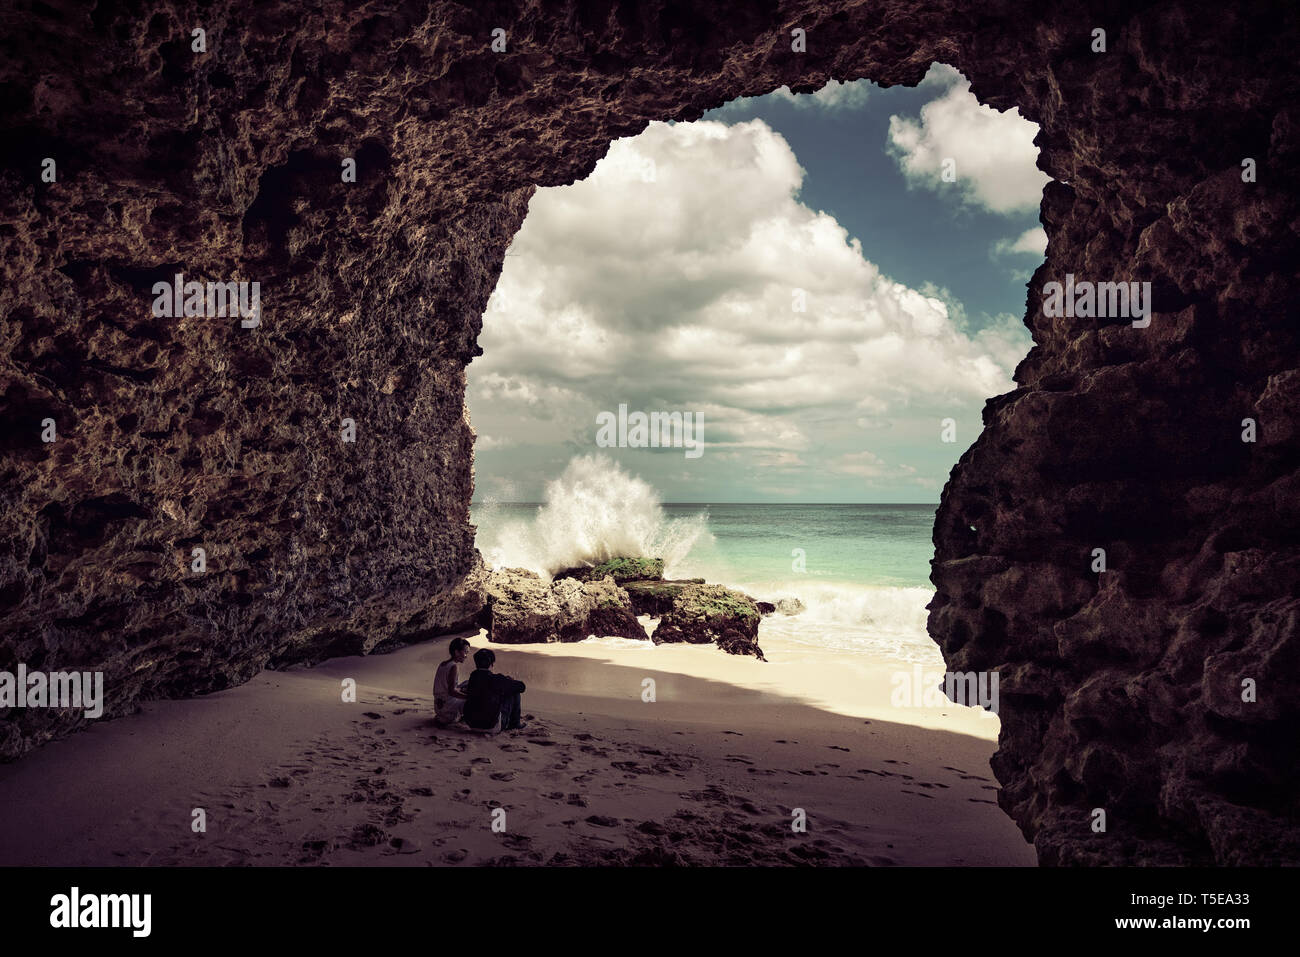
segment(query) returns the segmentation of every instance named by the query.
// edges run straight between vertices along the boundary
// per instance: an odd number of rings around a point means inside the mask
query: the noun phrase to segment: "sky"
[[[949,471],[980,431],[983,402],[1013,388],[1012,371],[1032,345],[1023,321],[1027,280],[1042,260],[1047,239],[1037,217],[1046,175],[1036,168],[1035,123],[979,104],[958,72],[936,63],[918,87],[882,89],[866,81],[832,82],[815,94],[776,93],[731,102],[693,123],[653,123],[639,136],[617,140],[586,181],[536,191],[488,305],[479,342],[485,353],[469,365],[467,407],[476,432],[476,501],[537,502],[574,457],[599,454],[652,484],[665,502],[936,502]],[[636,412],[689,413],[693,428],[676,447],[652,448],[632,429],[617,448],[618,429],[600,428],[621,413],[634,425]]]

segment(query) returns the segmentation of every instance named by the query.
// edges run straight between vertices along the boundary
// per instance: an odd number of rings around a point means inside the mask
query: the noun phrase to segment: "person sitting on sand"
[[[491,669],[495,661],[495,654],[489,649],[481,649],[474,654],[476,670],[471,673],[467,686],[467,699],[464,706],[463,719],[470,727],[482,730],[493,729],[500,721],[500,730],[505,731],[525,728],[521,721],[521,695],[526,689],[525,684],[504,675],[492,673]]]
[[[469,641],[463,638],[455,638],[448,644],[448,658],[438,666],[435,676],[433,690],[435,709],[435,722],[445,725],[451,724],[461,719],[467,698],[465,690],[465,682],[458,682],[458,665],[467,659],[471,647]]]

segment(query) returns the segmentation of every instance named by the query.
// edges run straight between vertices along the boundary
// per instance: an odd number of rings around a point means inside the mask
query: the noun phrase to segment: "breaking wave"
[[[547,484],[544,502],[531,520],[507,522],[497,530],[491,542],[481,546],[485,559],[494,567],[524,567],[548,576],[564,568],[621,557],[664,558],[666,577],[673,577],[675,569],[701,537],[708,535],[706,514],[668,519],[657,492],[645,481],[626,472],[608,458],[590,455],[573,458],[559,478]]]

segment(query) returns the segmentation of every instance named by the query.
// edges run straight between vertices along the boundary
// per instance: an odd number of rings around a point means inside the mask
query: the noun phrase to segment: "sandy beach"
[[[437,728],[432,718],[431,681],[449,637],[383,655],[329,660],[315,668],[263,673],[245,685],[201,698],[146,703],[138,715],[102,723],[0,769],[0,865],[591,865],[1034,865],[1034,852],[997,805],[989,766],[999,722],[973,708],[893,708],[890,676],[910,667],[832,652],[769,653],[770,662],[727,655],[712,647],[603,640],[561,645],[492,646],[482,634],[467,638],[498,653],[497,670],[525,681],[526,730],[493,735]],[[356,680],[357,702],[342,702],[342,681]],[[654,701],[645,701],[646,678],[653,679]]]

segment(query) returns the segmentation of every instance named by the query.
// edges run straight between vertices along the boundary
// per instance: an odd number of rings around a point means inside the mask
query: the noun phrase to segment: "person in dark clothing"
[[[476,670],[471,673],[466,689],[467,698],[464,706],[463,717],[465,723],[471,727],[482,730],[491,729],[499,723],[502,731],[521,729],[521,695],[526,689],[525,684],[507,676],[493,673],[491,669],[495,661],[495,654],[489,649],[481,649],[474,654]]]

